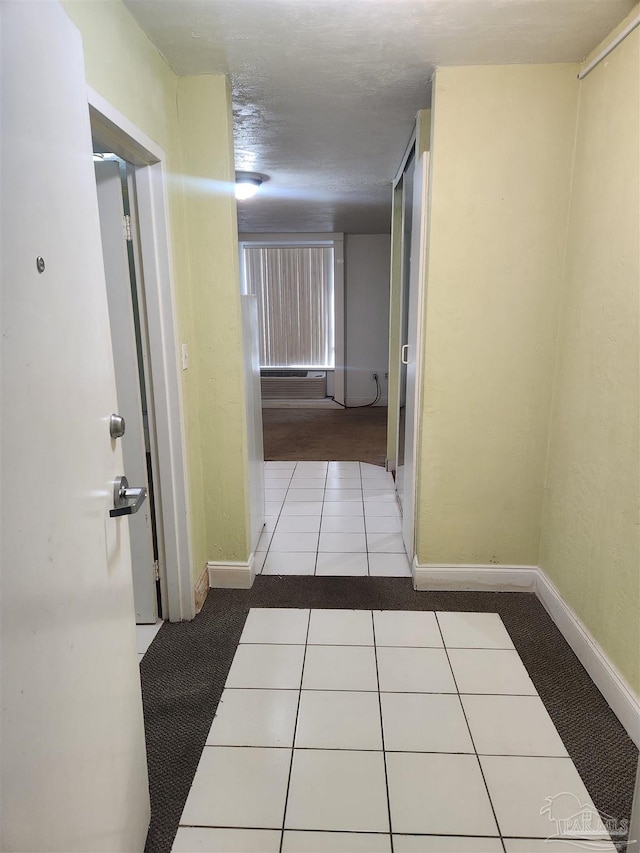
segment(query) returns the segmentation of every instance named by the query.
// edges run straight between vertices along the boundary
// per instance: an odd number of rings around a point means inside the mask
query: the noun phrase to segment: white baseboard
[[[412,569],[415,590],[484,591],[529,591],[535,593],[601,693],[635,744],[640,748],[640,699],[636,696],[605,653],[575,613],[565,601],[543,570],[536,566],[452,565],[419,564],[414,557]]]
[[[209,576],[209,584],[210,588],[224,588],[247,589],[251,588],[255,579],[255,558],[253,552],[247,562],[215,562],[209,561],[207,565]]]
[[[536,592],[538,597],[550,616],[621,723],[635,744],[640,748],[640,702],[617,669],[575,613],[568,605],[542,569],[538,569]]]
[[[498,591],[535,591],[537,566],[516,566],[471,564],[467,565],[427,564],[419,565],[414,557],[412,569],[414,589],[419,590]]]
[[[262,400],[261,405],[263,409],[287,409],[291,408],[298,409],[304,409],[308,408],[315,409],[340,409],[344,408],[340,404],[329,398],[317,400],[305,400],[301,399],[285,400]]]

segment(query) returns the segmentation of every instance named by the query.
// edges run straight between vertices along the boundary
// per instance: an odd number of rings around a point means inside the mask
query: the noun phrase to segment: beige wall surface
[[[246,424],[240,414],[243,404],[242,355],[239,320],[239,290],[237,269],[235,201],[229,185],[233,172],[233,150],[230,135],[229,95],[223,78],[206,77],[200,82],[176,76],[119,0],[64,0],[64,5],[82,35],[88,84],[163,148],[167,154],[168,194],[173,277],[179,340],[188,344],[190,368],[181,372],[188,479],[191,542],[194,577],[199,574],[208,560],[243,560],[247,559],[248,525],[245,450],[239,450]],[[219,399],[225,400],[224,417],[215,409]],[[207,151],[203,140],[209,133],[214,142]],[[221,314],[229,310],[229,323],[222,323]]]
[[[346,404],[354,406],[365,405],[376,399],[376,385],[372,378],[373,371],[379,373],[380,391],[380,405],[387,405],[388,372],[389,280],[391,239],[389,234],[344,234],[344,283],[345,303],[344,318],[345,330]]]
[[[423,400],[418,445],[416,545],[421,564],[537,564],[540,521],[562,261],[566,231],[578,85],[574,65],[439,68],[434,81],[428,265],[425,302],[423,364]]]
[[[578,85],[580,91],[571,210],[569,224],[550,433],[549,454],[539,563],[635,691],[640,695],[640,531],[639,384],[640,178],[640,33],[638,29]]]
[[[184,158],[185,210],[187,231],[189,236],[193,341],[190,357],[196,365],[194,379],[199,397],[201,453],[207,556],[211,561],[244,561],[250,552],[247,437],[245,412],[241,298],[240,293],[230,91],[225,76],[180,77],[178,84],[178,115]]]

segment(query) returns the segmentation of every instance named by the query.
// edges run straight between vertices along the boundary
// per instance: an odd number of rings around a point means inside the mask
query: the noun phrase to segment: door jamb
[[[182,390],[178,372],[175,300],[173,291],[172,266],[168,229],[166,178],[166,156],[165,151],[93,89],[86,87],[92,128],[100,140],[116,154],[134,165],[137,195],[140,248],[144,273],[144,296],[147,318],[151,372],[155,380],[152,393],[158,456],[157,486],[159,511],[164,543],[166,582],[166,612],[162,615],[172,621],[191,620],[195,615],[195,600],[192,576],[190,539],[188,523],[189,513],[183,422]]]
[[[413,507],[412,553],[409,560],[413,563],[417,553],[418,501],[420,480],[419,471],[420,448],[423,399],[424,392],[423,383],[425,316],[426,287],[430,223],[429,213],[430,209],[429,199],[431,190],[430,152],[426,151],[419,155],[415,165],[422,169],[422,193],[420,201],[420,227],[418,236],[417,259],[418,267],[417,271],[416,338],[415,369],[415,396],[413,438]],[[412,244],[412,252],[416,251]]]

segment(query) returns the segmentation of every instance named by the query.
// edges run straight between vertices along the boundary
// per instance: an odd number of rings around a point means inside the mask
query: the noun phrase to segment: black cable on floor
[[[355,406],[348,406],[345,404],[335,400],[335,397],[331,397],[332,400],[345,409],[354,409],[370,407],[374,406],[380,399],[381,395],[381,386],[377,373],[374,377],[376,384],[377,392],[374,401],[366,404]]]

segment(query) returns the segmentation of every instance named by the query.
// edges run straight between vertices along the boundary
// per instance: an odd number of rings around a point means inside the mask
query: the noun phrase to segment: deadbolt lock
[[[109,426],[111,438],[116,439],[121,438],[125,432],[125,421],[123,417],[115,413],[110,416]]]

